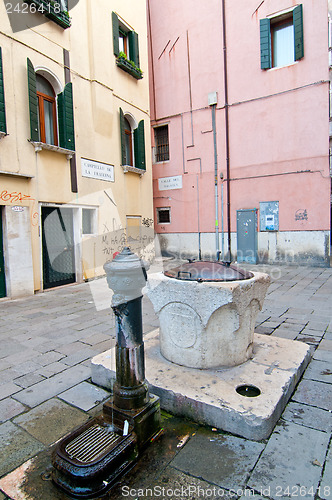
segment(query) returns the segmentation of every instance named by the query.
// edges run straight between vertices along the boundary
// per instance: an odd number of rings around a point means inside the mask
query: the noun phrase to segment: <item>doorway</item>
[[[4,261],[3,248],[3,240],[2,219],[2,207],[0,207],[0,298],[6,297],[6,289],[5,268]]]
[[[243,210],[237,210],[237,262],[246,262],[252,264],[257,264],[257,209],[245,209]]]
[[[43,288],[46,289],[76,282],[75,265],[74,230],[73,223],[73,209],[69,208],[49,207],[42,207],[41,211],[42,233],[42,255],[43,277]]]

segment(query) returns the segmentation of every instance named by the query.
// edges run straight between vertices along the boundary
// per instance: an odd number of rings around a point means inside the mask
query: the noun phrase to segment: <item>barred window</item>
[[[158,207],[157,210],[157,223],[160,224],[171,223],[171,215],[170,211],[171,211],[170,207]]]
[[[154,129],[155,137],[155,161],[160,162],[169,161],[169,144],[168,129],[168,125],[163,126],[157,127]]]

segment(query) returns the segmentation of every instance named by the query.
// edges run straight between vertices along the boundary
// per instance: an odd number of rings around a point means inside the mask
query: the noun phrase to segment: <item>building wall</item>
[[[126,219],[128,215],[151,221],[153,216],[151,154],[147,44],[146,2],[98,0],[98,9],[92,0],[80,0],[70,12],[72,27],[65,29],[50,21],[16,32],[11,27],[4,4],[0,4],[0,44],[2,56],[6,111],[7,135],[0,140],[0,204],[5,206],[5,219],[13,224],[10,231],[19,234],[15,248],[9,251],[10,232],[4,235],[4,256],[8,271],[6,275],[7,295],[12,297],[43,289],[42,232],[41,214],[44,207],[71,207],[74,224],[75,281],[79,281],[103,274],[102,264],[126,243]],[[36,71],[44,69],[61,92],[65,87],[64,49],[69,51],[75,127],[77,190],[72,189],[70,160],[63,153],[43,149],[37,153],[29,141],[30,135],[27,70],[27,57],[31,60]],[[135,118],[137,123],[144,119],[146,162],[146,171],[126,172],[121,165],[120,107]],[[140,65],[144,78],[137,80],[117,66],[113,49],[112,16],[113,11],[127,23],[128,27],[138,33]],[[82,176],[81,158],[114,167],[114,182]],[[23,245],[28,258],[21,259],[21,266],[30,269],[25,280],[29,282],[21,286],[22,270],[14,275],[8,268],[14,254],[16,260]],[[95,209],[93,234],[82,235],[82,212],[84,208]],[[24,229],[13,221],[14,214],[17,219],[25,216]],[[10,211],[15,206],[24,208],[23,212]],[[140,242],[134,242],[139,251]],[[34,14],[43,20],[42,14]]]
[[[260,20],[293,7],[298,3],[290,0],[267,0],[260,5],[254,1],[240,0],[236,5],[230,0],[225,0],[225,6],[229,131],[229,183],[227,183],[223,24],[222,2],[210,1],[208,10],[201,2],[183,0],[165,5],[159,0],[150,3],[151,113],[153,126],[169,124],[170,160],[166,162],[153,164],[155,216],[157,207],[171,207],[171,224],[155,224],[155,229],[162,237],[162,248],[170,253],[189,255],[187,233],[201,233],[210,244],[201,247],[203,255],[214,256],[217,248],[214,236],[217,218],[219,232],[224,228],[225,253],[227,253],[229,235],[233,259],[237,257],[237,210],[257,209],[257,216],[260,221],[260,202],[279,201],[279,230],[267,235],[258,224],[257,259],[265,262],[288,261],[325,265],[329,264],[330,202],[328,88],[327,1],[315,5],[309,0],[303,0],[304,58],[287,66],[262,71],[260,61]],[[217,91],[216,121],[218,190],[217,194],[218,214],[216,214],[216,200],[212,111],[208,104],[208,94]],[[159,190],[158,178],[182,175],[182,189]],[[221,203],[221,171],[223,175],[223,207]],[[228,228],[227,204],[230,208],[230,228]],[[218,247],[222,250],[221,236]],[[198,248],[194,244],[191,253]]]

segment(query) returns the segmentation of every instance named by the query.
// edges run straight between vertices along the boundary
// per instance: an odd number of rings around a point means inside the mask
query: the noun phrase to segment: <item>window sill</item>
[[[268,71],[276,70],[290,67],[295,65],[299,63],[300,60],[296,60],[298,61],[295,61],[291,63],[281,66],[276,66],[269,68],[268,67]]]
[[[128,165],[122,165],[122,166],[124,173],[132,172],[135,173],[139,174],[141,176],[145,174],[146,172],[146,170],[145,170]]]
[[[42,6],[44,10],[43,13],[44,15],[60,26],[65,29],[71,26],[71,20],[68,14],[62,11],[60,12],[55,12],[55,6],[50,1],[46,0],[26,0],[26,3],[36,5],[37,9]],[[41,12],[38,9],[37,12]]]
[[[136,79],[142,79],[143,77],[142,73],[140,69],[133,66],[128,60],[123,57],[117,57],[116,62],[117,66],[132,76]]]
[[[161,161],[154,161],[153,165],[154,164],[155,165],[159,165],[166,164],[170,162],[170,160],[163,160]]]
[[[34,146],[35,150],[36,154],[37,153],[43,150],[47,150],[56,152],[62,154],[66,155],[68,160],[69,160],[74,156],[75,152],[68,149],[62,148],[57,146],[51,145],[45,143],[39,142],[30,141],[30,143]]]

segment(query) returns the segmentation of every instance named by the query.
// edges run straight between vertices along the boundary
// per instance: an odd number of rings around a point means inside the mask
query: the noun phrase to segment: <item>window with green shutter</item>
[[[260,36],[261,58],[261,69],[286,66],[295,62],[304,57],[303,24],[303,9],[302,5],[298,5],[293,9],[279,15],[260,20]]]
[[[38,100],[37,95],[36,74],[32,63],[29,58],[27,61],[28,83],[29,112],[30,116],[30,137],[32,141],[37,142],[40,140],[39,131],[39,121]]]
[[[129,116],[127,117],[120,107],[120,126],[121,148],[121,163],[125,171],[130,171],[138,173],[144,173],[146,167],[145,144],[144,120],[141,120],[136,128],[133,128],[131,124],[133,120]]]
[[[138,126],[134,131],[134,140],[135,162],[135,167],[144,170],[146,169],[145,154],[145,143],[144,124],[144,120],[141,120],[138,125]]]
[[[116,62],[117,66],[137,79],[142,79],[143,74],[140,68],[139,53],[139,41],[138,34],[134,31],[129,29],[125,24],[118,16],[115,12],[112,12],[113,45],[114,54],[117,58]]]
[[[75,149],[74,117],[73,106],[73,98],[72,83],[70,82],[66,84],[63,92],[59,94],[57,99],[58,105],[58,112],[59,134],[59,141],[60,147],[74,151]]]
[[[0,132],[4,133],[5,134],[7,133],[6,122],[5,104],[4,85],[3,74],[2,55],[2,51],[0,46]]]
[[[74,116],[73,107],[73,96],[72,83],[67,83],[63,91],[56,96],[50,82],[45,77],[36,73],[32,63],[29,58],[27,61],[28,85],[29,108],[30,122],[30,141],[40,143],[50,146],[58,146],[67,150],[74,151],[75,147]]]

